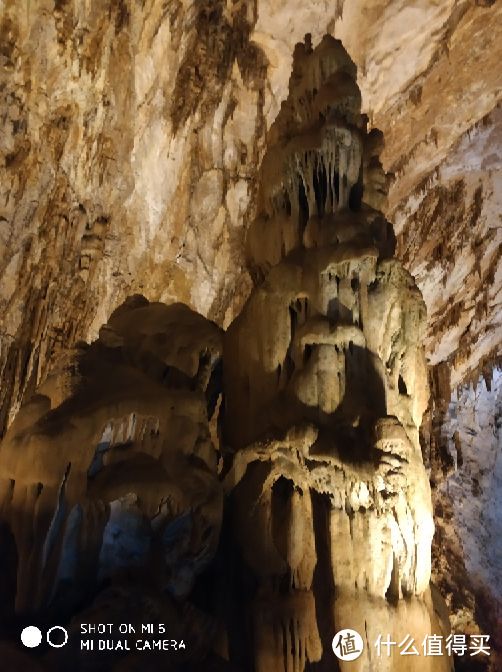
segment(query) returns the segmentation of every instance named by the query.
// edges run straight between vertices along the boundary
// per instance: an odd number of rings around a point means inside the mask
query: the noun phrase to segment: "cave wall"
[[[502,524],[501,501],[501,419],[502,405],[500,368],[496,368],[466,385],[459,386],[444,406],[439,436],[439,452],[442,456],[433,467],[435,499],[436,545],[434,550],[433,575],[450,606],[453,626],[458,630],[478,632],[480,626],[492,632],[496,646],[500,648],[501,603],[501,537]]]

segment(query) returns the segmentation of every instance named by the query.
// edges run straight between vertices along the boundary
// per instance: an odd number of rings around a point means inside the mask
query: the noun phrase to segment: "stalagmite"
[[[311,664],[332,657],[330,637],[347,626],[361,633],[366,649],[350,670],[409,670],[407,658],[396,655],[374,662],[377,635],[409,636],[420,643],[430,634],[447,635],[448,625],[437,613],[429,590],[433,525],[430,487],[421,454],[418,431],[429,398],[423,346],[425,306],[412,278],[393,257],[394,238],[391,227],[378,210],[385,178],[378,160],[377,133],[367,134],[353,65],[340,43],[327,36],[315,50],[303,45],[297,47],[289,94],[271,130],[272,142],[262,163],[260,211],[248,234],[249,258],[257,283],[245,307],[226,332],[224,342],[225,433],[235,455],[224,484],[234,503],[234,526],[246,562],[259,578],[260,588],[252,606],[258,625],[255,636],[256,670],[305,671]],[[421,659],[422,670],[449,670],[451,661],[445,657]],[[314,580],[323,553],[325,557],[322,578]],[[320,611],[328,593],[328,609]]]

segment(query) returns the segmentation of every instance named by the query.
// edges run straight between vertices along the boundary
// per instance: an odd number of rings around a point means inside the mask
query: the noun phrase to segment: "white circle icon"
[[[40,645],[42,638],[42,632],[38,627],[34,626],[28,626],[23,629],[21,633],[21,641],[25,647],[30,648],[34,648]]]
[[[68,641],[68,633],[66,629],[61,626],[53,626],[48,630],[47,635],[47,641],[50,646],[54,648],[60,648],[66,645]],[[53,631],[58,631],[62,633],[64,637],[64,641],[57,643],[53,642],[50,636]]]
[[[345,661],[352,661],[358,659],[364,648],[363,640],[361,636],[357,631],[350,629],[344,629],[337,632],[334,637],[332,643],[332,649],[338,659]]]

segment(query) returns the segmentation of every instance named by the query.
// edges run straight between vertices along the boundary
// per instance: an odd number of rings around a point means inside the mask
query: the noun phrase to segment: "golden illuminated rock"
[[[378,632],[408,634],[420,642],[430,633],[445,634],[449,625],[437,613],[430,596],[431,546],[434,529],[430,486],[422,459],[418,432],[429,397],[423,345],[426,309],[413,279],[394,258],[392,227],[373,206],[382,184],[381,171],[367,171],[366,146],[374,161],[374,146],[367,134],[354,78],[356,70],[340,43],[327,36],[315,50],[302,44],[296,49],[289,95],[272,127],[273,142],[262,164],[261,212],[250,230],[252,263],[256,268],[257,286],[224,337],[225,437],[236,453],[225,483],[234,503],[235,532],[241,543],[244,558],[261,581],[254,607],[258,627],[255,640],[256,669],[265,672],[272,665],[296,672],[331,655],[331,638],[336,630],[349,627],[361,632],[366,651],[349,669],[368,670]],[[408,662],[399,656],[377,662],[377,670],[406,670]],[[433,661],[424,660],[423,670],[449,670],[450,664],[447,654]],[[326,558],[322,573],[315,578],[323,552]],[[369,189],[371,205],[365,202],[365,189]]]

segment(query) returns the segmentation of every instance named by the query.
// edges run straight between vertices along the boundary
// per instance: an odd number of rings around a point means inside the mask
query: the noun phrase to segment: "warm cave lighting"
[[[141,0],[47,0],[43,2],[0,2],[0,669],[12,672],[502,672],[502,464],[501,419],[502,3],[494,0],[331,0]]]

